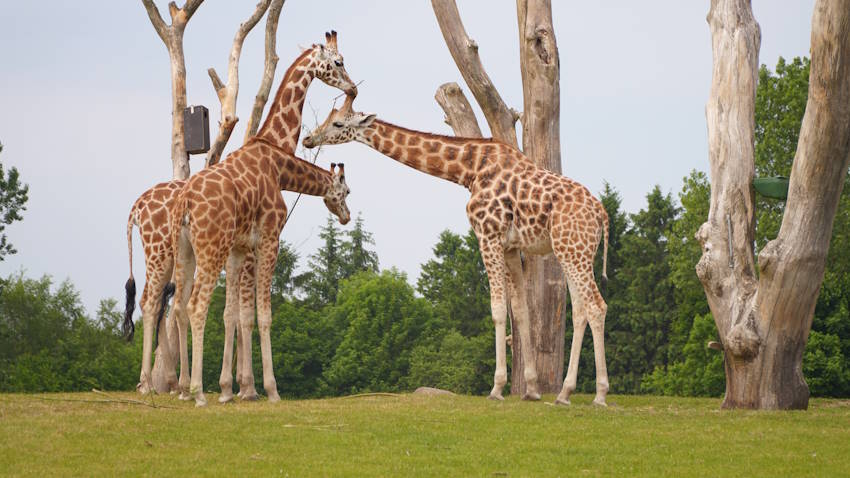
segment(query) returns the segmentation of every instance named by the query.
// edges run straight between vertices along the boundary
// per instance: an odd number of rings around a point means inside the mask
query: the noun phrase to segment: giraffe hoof
[[[207,401],[203,393],[198,393],[195,398],[195,408],[204,407],[207,405]]]
[[[147,395],[151,392],[151,388],[146,384],[144,384],[141,382],[137,384],[136,388],[138,392],[142,395]]]
[[[488,397],[489,400],[498,401],[504,401],[504,397],[500,394],[497,394],[491,393]]]
[[[186,401],[192,400],[192,399],[191,395],[190,395],[184,391],[181,391],[179,396],[179,400]]]
[[[234,397],[231,392],[230,394],[222,394],[218,399],[219,403],[223,403],[221,404],[227,403],[233,401]]]
[[[541,397],[539,393],[535,392],[527,392],[527,393],[523,395],[522,400],[529,401],[539,401]]]
[[[258,401],[259,397],[257,393],[255,392],[251,394],[247,393],[242,396],[240,400],[248,402],[251,401]]]
[[[607,403],[606,403],[604,398],[595,398],[592,403],[594,406],[603,407],[608,407]]]
[[[559,397],[554,401],[555,405],[564,406],[570,406],[571,404],[569,399],[563,399]]]
[[[281,399],[279,395],[276,391],[272,391],[272,392],[267,394],[269,403],[275,403],[280,401]]]

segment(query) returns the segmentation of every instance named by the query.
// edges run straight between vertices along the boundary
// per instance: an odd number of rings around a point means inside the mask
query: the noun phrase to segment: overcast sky
[[[58,282],[68,277],[81,292],[85,306],[92,313],[101,297],[121,297],[128,273],[125,228],[130,205],[146,188],[170,178],[170,73],[167,53],[139,1],[88,1],[0,2],[0,141],[5,146],[0,158],[5,167],[17,167],[31,191],[23,221],[7,227],[7,235],[20,252],[0,263],[2,276],[23,269],[31,278],[50,273]],[[635,212],[645,206],[645,196],[655,184],[676,195],[690,169],[708,170],[704,107],[709,91],[711,67],[710,33],[705,20],[709,1],[679,0],[581,2],[553,0],[553,14],[561,66],[561,137],[563,172],[598,194],[606,180],[621,193],[626,211]],[[428,1],[370,0],[357,1],[287,0],[278,29],[278,65],[274,89],[301,47],[324,40],[323,32],[336,28],[349,75],[361,83],[356,108],[408,128],[451,134],[433,97],[438,85],[455,80],[467,91],[446,47]],[[331,162],[346,162],[352,213],[362,212],[367,230],[373,232],[382,268],[399,267],[414,283],[442,229],[466,233],[466,189],[402,166],[359,143],[325,147],[317,160],[325,168]],[[220,107],[205,71],[214,66],[223,77],[235,28],[253,12],[255,0],[206,1],[191,20],[184,35],[189,103],[209,106],[214,136]],[[478,42],[483,64],[509,107],[523,109],[515,5],[509,1],[459,1],[459,9],[469,35]],[[753,0],[753,10],[762,30],[761,62],[773,67],[778,57],[808,56],[813,0]],[[259,84],[263,59],[263,20],[246,40],[240,66],[239,121],[226,153],[238,147]],[[318,230],[328,215],[320,199],[304,197],[281,237],[296,246],[303,260],[319,246]],[[321,122],[338,92],[316,80],[309,92],[303,120],[312,127],[314,107]],[[134,275],[141,281],[144,272],[140,241],[135,234]],[[202,156],[193,156],[192,171],[202,168]],[[166,2],[158,1],[162,14],[168,19]]]

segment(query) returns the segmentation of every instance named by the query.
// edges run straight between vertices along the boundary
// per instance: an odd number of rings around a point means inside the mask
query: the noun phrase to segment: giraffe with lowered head
[[[593,338],[597,379],[596,405],[604,405],[609,387],[604,350],[604,323],[607,307],[594,281],[593,262],[600,239],[604,239],[603,262],[603,281],[606,277],[608,230],[608,216],[600,201],[579,183],[539,167],[513,147],[493,139],[442,136],[410,130],[376,119],[375,115],[352,111],[353,96],[349,96],[340,110],[333,110],[325,122],[303,140],[305,147],[358,141],[412,168],[466,187],[472,193],[466,209],[472,227],[477,237],[490,284],[492,317],[495,327],[496,369],[490,398],[501,400],[506,379],[506,337],[507,295],[509,291],[523,350],[531,350],[527,301],[523,278],[521,252],[533,254],[554,253],[565,272],[572,301],[574,330],[567,375],[556,403],[567,404],[576,386],[578,361],[585,327],[590,324]],[[524,399],[536,400],[540,398],[534,361],[527,359],[523,373],[528,385]]]
[[[261,343],[264,388],[270,401],[279,400],[272,364],[270,337],[271,314],[270,283],[277,256],[279,236],[288,213],[279,189],[325,197],[325,205],[337,215],[341,224],[346,224],[351,218],[344,199],[349,193],[342,164],[337,174],[331,174],[292,155],[300,134],[301,116],[306,90],[313,78],[318,77],[352,95],[356,95],[356,88],[344,69],[342,56],[338,54],[336,32],[327,35],[327,46],[315,45],[303,53],[288,69],[265,121],[258,134],[228,156],[226,161],[204,170],[189,179],[170,211],[171,240],[175,256],[176,297],[180,298],[189,285],[192,290],[187,302],[175,301],[175,315],[179,328],[181,356],[180,388],[185,391],[186,377],[190,376],[189,391],[199,407],[206,404],[202,386],[203,331],[210,299],[219,272],[226,264],[228,285],[231,280],[229,271],[239,271],[246,255],[251,253],[255,257],[257,317]],[[191,375],[184,369],[188,362],[186,343],[189,323],[192,330],[193,347]],[[193,285],[183,279],[189,270],[196,270]],[[226,346],[224,364],[228,368],[230,351]],[[242,340],[250,341],[250,336],[243,335]]]

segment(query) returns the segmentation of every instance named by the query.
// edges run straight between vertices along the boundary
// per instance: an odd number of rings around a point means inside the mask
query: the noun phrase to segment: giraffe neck
[[[314,47],[302,53],[293,63],[286,72],[282,80],[266,119],[256,136],[277,145],[286,151],[294,152],[301,132],[302,112],[307,90],[316,74],[314,67],[313,57]]]
[[[478,157],[486,146],[486,141],[475,139],[444,136],[410,130],[376,119],[373,123],[358,140],[387,156],[410,167],[426,173],[464,186],[469,188],[474,179],[479,165]]]
[[[255,138],[256,142],[263,143],[270,147],[266,149],[260,149],[260,153],[268,154],[271,163],[277,171],[279,185],[281,190],[294,192],[314,196],[325,196],[332,185],[332,174],[326,170],[300,158],[272,143],[262,138]]]

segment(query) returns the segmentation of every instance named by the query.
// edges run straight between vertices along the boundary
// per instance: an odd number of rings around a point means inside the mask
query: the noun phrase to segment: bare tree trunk
[[[522,117],[523,152],[540,166],[556,173],[561,173],[560,134],[560,80],[559,57],[552,21],[550,0],[517,0],[517,15],[519,28],[520,56],[523,86],[524,110]],[[556,393],[561,390],[563,378],[566,298],[566,282],[559,263],[553,255],[541,256],[524,256],[524,272],[526,278],[531,336],[538,375],[538,388],[541,393]],[[515,394],[525,394],[526,383],[522,372],[524,361],[529,359],[529,354],[521,349],[521,340],[513,336],[512,354],[511,391]],[[514,327],[512,332],[518,335],[519,329]]]
[[[259,21],[269,7],[271,0],[261,0],[257,5],[255,11],[248,20],[240,25],[234,38],[228,61],[228,76],[226,85],[222,82],[214,68],[209,68],[208,73],[221,105],[221,118],[219,122],[219,131],[206,156],[206,166],[211,166],[219,162],[224,149],[238,120],[236,113],[236,105],[239,87],[238,68],[243,43],[248,34]]]
[[[703,285],[718,329],[725,357],[726,387],[723,408],[791,409],[808,407],[809,391],[802,374],[802,359],[823,274],[836,209],[850,158],[850,0],[818,0],[812,22],[812,55],[809,96],[792,171],[786,210],[778,237],[766,245],[759,255],[757,278],[753,253],[754,221],[752,182],[754,172],[753,151],[754,106],[760,33],[748,0],[712,0],[708,20],[712,34],[714,63],[711,93],[706,109],[712,181],[711,207],[708,220],[696,234],[703,246],[703,254],[696,268]]]
[[[172,102],[172,149],[171,153],[173,172],[172,179],[186,179],[190,176],[189,158],[185,148],[185,133],[183,119],[183,112],[187,104],[185,60],[183,50],[183,35],[187,24],[203,0],[188,0],[181,9],[173,1],[168,4],[171,20],[171,25],[165,24],[153,0],[141,0],[156,32],[165,45],[169,54],[171,70]],[[155,356],[152,374],[153,387],[159,393],[167,393],[169,389],[162,366],[161,349],[158,345],[155,351]]]
[[[183,111],[187,105],[186,95],[185,64],[183,49],[183,35],[187,24],[203,0],[187,0],[183,8],[178,8],[173,1],[169,3],[169,11],[172,21],[171,25],[166,25],[152,0],[141,0],[157,33],[167,48],[170,58],[172,86],[172,149],[173,179],[187,179],[190,173],[188,157],[185,147],[183,117]]]
[[[551,2],[539,0],[518,0],[517,5],[525,110],[523,124],[523,151],[530,158],[546,169],[561,173],[559,131],[559,60],[551,18]],[[539,391],[551,393],[560,391],[563,379],[566,288],[560,266],[555,258],[530,256],[525,261],[525,276],[529,292],[529,306],[534,360],[537,366]],[[454,0],[432,0],[432,6],[447,45],[463,77],[483,111],[494,137],[519,148],[515,126],[519,116],[517,112],[507,107],[481,64],[477,44],[469,38],[463,26]],[[444,85],[437,93],[437,99],[447,115],[447,121],[457,135],[461,130],[466,136],[469,120],[460,120],[464,106],[449,94],[453,92]],[[525,383],[522,364],[529,352],[521,350],[519,339],[512,337],[512,362],[511,393],[524,395]],[[517,327],[512,327],[514,333],[518,332]]]

